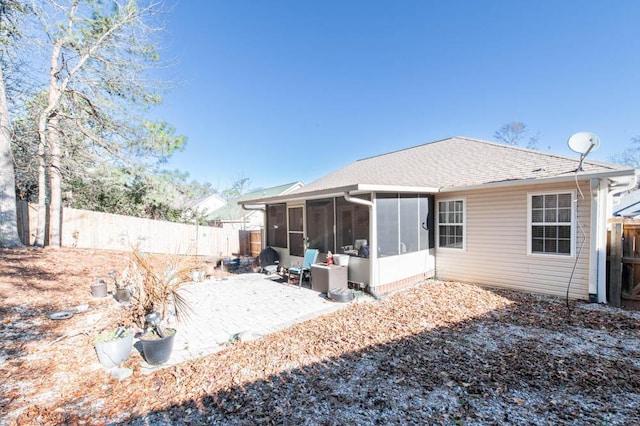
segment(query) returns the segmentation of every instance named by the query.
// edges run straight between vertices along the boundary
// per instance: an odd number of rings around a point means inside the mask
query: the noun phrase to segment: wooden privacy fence
[[[262,231],[253,231],[239,230],[240,249],[239,253],[246,256],[254,257],[258,257],[262,248]]]
[[[623,304],[637,307],[640,306],[640,220],[636,219],[609,219],[610,228],[607,241],[607,249],[608,271],[607,276],[608,302],[618,307]]]
[[[126,250],[136,247],[145,252],[212,256],[218,258],[230,257],[239,251],[239,232],[235,230],[204,226],[177,223],[69,208],[62,208],[61,245],[67,247]],[[37,224],[37,207],[21,202],[18,207],[18,215],[19,233],[24,244],[33,245]]]

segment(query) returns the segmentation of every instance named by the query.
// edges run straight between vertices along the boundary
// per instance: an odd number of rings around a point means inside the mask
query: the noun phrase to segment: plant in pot
[[[188,317],[192,309],[186,298],[179,290],[186,282],[190,282],[189,272],[191,268],[185,265],[185,258],[181,256],[174,256],[152,255],[134,250],[132,260],[137,272],[129,277],[129,281],[134,288],[131,298],[132,315],[134,320],[145,331],[140,337],[144,359],[151,365],[163,364],[169,359],[173,346],[176,328],[165,326],[173,315],[179,323]]]
[[[98,335],[95,340],[94,344],[97,355],[100,362],[106,369],[116,367],[128,359],[133,345],[134,333],[132,329],[121,326],[114,330],[106,331]]]
[[[118,281],[118,274],[114,271],[109,271],[109,275],[113,281],[115,285],[116,289],[116,300],[121,303],[128,303],[131,299],[131,290],[130,286],[125,284],[127,281],[129,274],[129,268],[127,267],[122,273],[122,279]]]

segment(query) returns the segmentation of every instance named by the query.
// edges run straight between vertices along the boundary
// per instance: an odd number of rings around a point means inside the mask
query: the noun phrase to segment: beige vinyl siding
[[[575,192],[579,201],[577,219],[572,229],[576,236],[574,252],[576,257],[583,241],[583,235],[578,225],[579,221],[586,236],[571,284],[569,294],[571,298],[588,299],[589,277],[589,260],[590,200],[589,182],[580,182],[584,200],[573,184],[562,184],[541,186],[517,186],[499,189],[438,194],[436,201],[452,199],[465,199],[465,224],[466,250],[436,248],[436,276],[441,279],[476,283],[484,285],[559,296],[565,296],[575,260],[575,256],[543,254],[527,254],[528,230],[528,198],[531,193]]]

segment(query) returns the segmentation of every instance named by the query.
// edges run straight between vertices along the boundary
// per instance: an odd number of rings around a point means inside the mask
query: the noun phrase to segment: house
[[[302,187],[302,183],[298,181],[245,194],[235,199],[231,199],[224,205],[214,210],[204,218],[210,225],[225,228],[241,230],[261,230],[264,225],[264,211],[252,210],[245,210],[240,203],[247,200],[259,197],[265,198],[266,197],[285,195]]]
[[[286,195],[242,200],[240,204],[262,205],[266,210],[266,244],[278,250],[283,265],[299,262],[306,247],[319,248],[321,253],[349,253],[348,280],[366,285],[374,293],[383,294],[432,277],[484,284],[492,286],[580,299],[606,301],[606,225],[612,196],[629,188],[636,182],[631,168],[586,160],[579,168],[579,159],[462,137],[450,138],[356,161]],[[368,252],[355,249],[357,245],[368,247]]]
[[[194,200],[192,200],[185,205],[187,209],[195,213],[195,216],[200,216],[209,214],[214,211],[227,204],[227,201],[223,198],[216,194],[211,194]]]

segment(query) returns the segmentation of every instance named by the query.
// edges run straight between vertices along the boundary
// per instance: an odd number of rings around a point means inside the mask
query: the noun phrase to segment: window
[[[309,247],[318,249],[323,253],[330,251],[334,251],[334,201],[332,197],[331,199],[326,199],[307,201],[306,207],[307,225],[307,236],[309,239]]]
[[[286,212],[286,204],[267,205],[267,245],[269,246],[285,248],[287,247],[287,237]]]
[[[294,208],[289,208],[288,213],[289,223],[288,221],[289,235],[289,253],[294,256],[304,256],[304,251],[303,218],[303,207],[296,207]]]
[[[536,194],[530,195],[530,253],[536,253],[566,255],[572,255],[573,227],[573,205],[572,201],[573,197],[573,193],[554,193],[550,194]]]
[[[447,200],[447,201],[438,201],[438,240],[440,248],[449,248],[464,249],[464,200]]]

